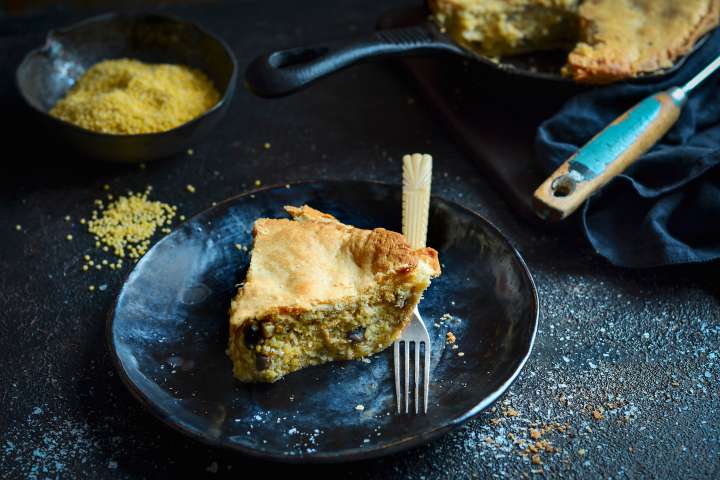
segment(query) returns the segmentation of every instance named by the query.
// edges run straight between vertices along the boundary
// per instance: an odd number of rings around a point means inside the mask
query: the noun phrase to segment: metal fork
[[[429,335],[417,307],[413,311],[411,323],[403,331],[399,340],[394,343],[394,365],[395,387],[398,413],[403,413],[401,406],[404,404],[404,413],[409,413],[409,380],[410,376],[409,367],[410,363],[409,358],[410,349],[413,348],[414,358],[414,399],[415,413],[419,414],[419,390],[420,350],[422,345],[424,351],[423,372],[423,413],[427,413],[429,388],[430,353],[431,349]],[[400,358],[401,342],[404,347],[404,377],[400,373]],[[404,401],[401,401],[401,378],[404,378]]]
[[[421,346],[424,351],[422,366],[423,374],[423,413],[427,413],[429,392],[431,345],[427,330],[417,307],[415,307],[410,324],[403,331],[400,337],[394,344],[394,366],[395,388],[398,414],[403,413],[402,407],[404,403],[404,413],[410,413],[410,352],[412,348],[414,360],[414,381],[413,385],[415,413],[419,414],[419,381]],[[426,242],[432,167],[432,158],[428,155],[414,154],[403,156],[403,233],[411,247],[415,249],[424,247]],[[403,347],[404,368],[401,375],[400,360],[401,343]],[[401,393],[401,384],[405,385]]]

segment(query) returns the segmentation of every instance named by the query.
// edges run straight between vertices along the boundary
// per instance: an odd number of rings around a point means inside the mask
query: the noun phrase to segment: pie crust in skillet
[[[718,25],[720,14],[720,0],[461,0],[430,0],[429,5],[435,19],[456,42],[486,57],[494,58],[552,48],[564,48],[570,52],[562,73],[580,83],[604,84],[632,78],[672,67],[676,60],[691,51],[699,38]]]

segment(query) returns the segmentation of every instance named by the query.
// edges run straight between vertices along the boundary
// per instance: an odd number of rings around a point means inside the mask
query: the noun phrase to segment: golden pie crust
[[[675,61],[690,51],[701,36],[717,26],[720,13],[720,0],[593,0],[583,2],[579,8],[581,40],[570,53],[564,73],[579,82],[588,83],[608,83],[672,67]]]

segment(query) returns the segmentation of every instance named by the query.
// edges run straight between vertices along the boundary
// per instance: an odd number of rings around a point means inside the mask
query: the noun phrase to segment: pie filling
[[[530,5],[507,5],[504,9],[482,8],[446,12],[438,14],[437,18],[453,40],[462,45],[487,57],[494,58],[531,52],[538,50],[560,48],[569,49],[578,39],[578,18],[576,8],[545,7]]]
[[[291,372],[307,367],[337,360],[348,360],[362,358],[383,350],[396,340],[407,323],[424,290],[430,282],[431,270],[427,268],[401,285],[393,284],[377,287],[347,302],[321,305],[310,311],[274,313],[248,320],[237,328],[231,328],[229,353],[234,365],[234,374],[239,380],[247,382],[273,382]]]

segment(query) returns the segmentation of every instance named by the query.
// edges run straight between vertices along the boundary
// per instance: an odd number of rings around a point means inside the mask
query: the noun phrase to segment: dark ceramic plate
[[[473,211],[436,197],[432,200],[428,244],[439,251],[444,274],[430,286],[420,307],[432,340],[432,383],[428,415],[395,415],[391,348],[371,358],[369,364],[359,361],[339,362],[306,369],[289,375],[274,384],[245,385],[233,380],[230,361],[226,355],[228,306],[248,266],[249,254],[234,245],[251,246],[252,223],[259,217],[286,217],[282,206],[307,204],[332,214],[345,223],[367,228],[380,226],[400,230],[401,188],[378,183],[325,181],[274,187],[235,197],[195,217],[156,244],[137,264],[120,292],[108,324],[108,340],[114,361],[130,391],[165,423],[204,442],[275,460],[329,462],[380,456],[426,442],[461,424],[492,404],[513,383],[531,352],[537,327],[538,305],[534,283],[522,258],[496,228]],[[459,350],[452,350],[444,340],[449,330],[457,335]],[[446,312],[453,316],[453,320],[440,320]],[[357,404],[365,405],[362,412],[355,410]]]
[[[49,133],[75,150],[90,157],[115,162],[141,162],[168,156],[186,149],[206,136],[225,113],[234,93],[237,71],[237,62],[233,53],[223,41],[194,23],[169,16],[154,14],[108,14],[89,19],[66,28],[49,32],[44,46],[28,53],[18,68],[15,79],[21,96],[34,111]],[[117,135],[92,132],[51,116],[47,113],[69,90],[88,68],[99,61],[118,58],[131,58],[152,63],[172,63],[185,65],[202,70],[213,82],[222,97],[213,108],[191,121],[166,132],[131,135]]]

